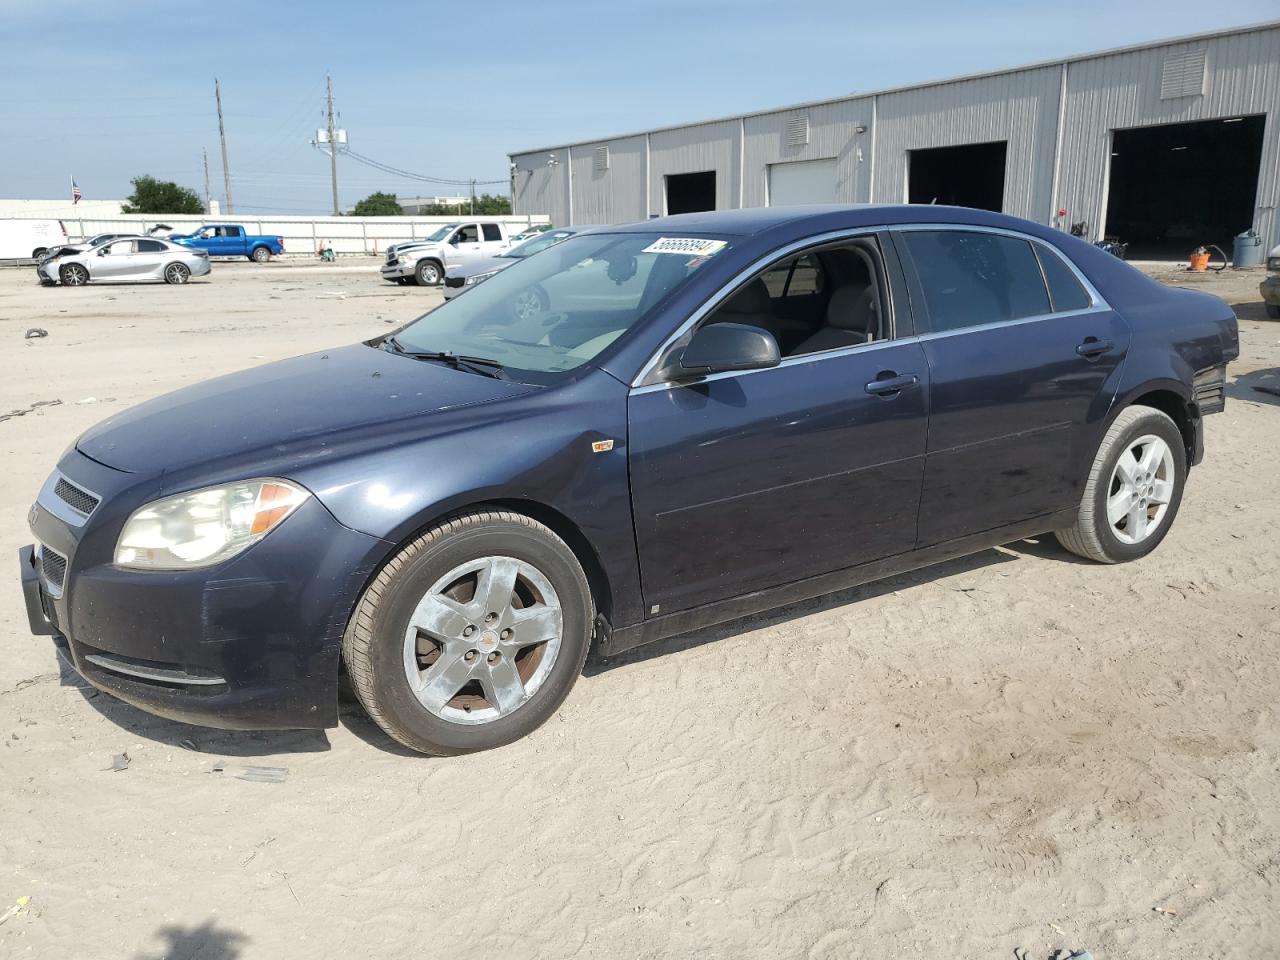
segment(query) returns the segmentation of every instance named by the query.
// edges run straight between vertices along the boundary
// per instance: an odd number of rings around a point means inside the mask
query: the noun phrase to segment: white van
[[[0,260],[38,258],[51,248],[67,243],[68,237],[62,221],[53,219],[0,219]]]

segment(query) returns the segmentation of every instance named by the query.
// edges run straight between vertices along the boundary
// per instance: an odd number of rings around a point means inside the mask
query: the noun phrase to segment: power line
[[[366,156],[355,151],[348,147],[344,152],[345,156],[365,165],[381,171],[401,178],[436,184],[454,186],[463,186],[505,184],[506,180],[491,180],[455,179],[441,178],[409,171],[382,162]]]

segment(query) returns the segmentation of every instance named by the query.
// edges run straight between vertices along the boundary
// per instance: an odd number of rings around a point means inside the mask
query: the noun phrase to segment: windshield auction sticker
[[[672,238],[662,237],[640,252],[645,253],[661,253],[674,254],[695,257],[708,257],[717,253],[727,245],[728,241],[698,238]]]

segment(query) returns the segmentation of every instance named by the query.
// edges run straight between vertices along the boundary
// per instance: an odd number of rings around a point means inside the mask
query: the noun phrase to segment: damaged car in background
[[[42,284],[75,287],[94,282],[161,282],[178,285],[187,283],[190,278],[208,275],[211,269],[209,255],[202,250],[195,250],[153,237],[118,237],[84,250],[71,250],[64,248],[41,260],[36,267]]]

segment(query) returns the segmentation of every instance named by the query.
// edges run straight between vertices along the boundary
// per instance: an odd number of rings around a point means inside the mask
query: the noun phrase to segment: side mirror
[[[99,257],[106,255],[108,251],[108,247],[103,247],[96,252]]]
[[[457,246],[461,242],[461,238],[460,234],[455,234],[449,241],[450,245]]]
[[[686,373],[702,375],[721,372],[759,369],[777,366],[781,359],[777,342],[770,333],[758,327],[737,323],[719,323],[702,327],[698,330],[680,355],[678,369]]]

